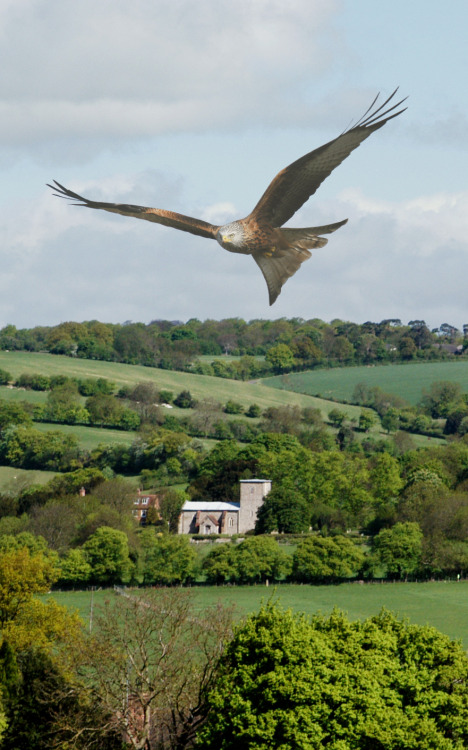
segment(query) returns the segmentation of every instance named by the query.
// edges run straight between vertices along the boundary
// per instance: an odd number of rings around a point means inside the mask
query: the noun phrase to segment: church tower
[[[265,498],[271,489],[271,480],[261,479],[250,479],[246,480],[240,480],[240,497],[239,518],[238,533],[242,534],[254,529],[257,518],[257,512],[263,503]]]

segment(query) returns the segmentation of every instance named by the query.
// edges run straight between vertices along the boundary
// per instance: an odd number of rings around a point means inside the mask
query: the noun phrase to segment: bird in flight
[[[251,213],[247,217],[222,226],[217,226],[204,221],[167,210],[142,206],[89,200],[70,190],[54,180],[54,185],[49,185],[57,196],[73,200],[77,205],[147,220],[217,241],[227,251],[252,256],[262,272],[268,287],[270,306],[274,303],[281,291],[283,285],[311,255],[309,249],[322,247],[329,241],[320,235],[333,233],[349,220],[314,227],[294,228],[283,226],[316,191],[322,182],[370,135],[406,109],[398,109],[406,99],[393,103],[397,88],[381,105],[377,107],[378,95],[360,120],[333,140],[303,156],[279,172],[270,184]]]

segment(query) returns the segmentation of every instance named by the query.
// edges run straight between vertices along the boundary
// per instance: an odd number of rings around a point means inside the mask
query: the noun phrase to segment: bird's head
[[[236,221],[220,227],[216,235],[216,238],[220,245],[231,252],[237,252],[243,247],[245,240],[245,234],[241,222]]]

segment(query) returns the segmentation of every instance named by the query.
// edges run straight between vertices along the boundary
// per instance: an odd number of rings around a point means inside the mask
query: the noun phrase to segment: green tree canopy
[[[374,539],[373,546],[373,552],[377,559],[385,568],[387,574],[395,575],[403,579],[417,570],[421,559],[423,535],[420,526],[414,522],[396,523],[391,529],[382,529]]]
[[[256,525],[256,533],[262,534],[277,531],[281,533],[301,533],[309,530],[310,524],[310,507],[301,493],[294,486],[275,484],[258,512],[258,519]]]
[[[50,590],[51,585],[58,577],[58,569],[52,560],[47,558],[40,552],[31,554],[27,546],[0,551],[0,624],[3,628],[7,623],[14,620],[35,594],[44,593]]]
[[[283,343],[281,343],[270,348],[265,357],[266,361],[271,364],[273,371],[277,374],[291,370],[295,363],[294,355],[290,347]]]
[[[304,539],[298,546],[293,556],[292,578],[297,581],[313,583],[355,577],[364,563],[364,554],[361,548],[350,539],[344,536],[324,537],[315,536]]]
[[[268,580],[278,580],[284,577],[289,573],[291,565],[290,557],[283,551],[275,539],[265,536],[263,537],[251,537],[239,544],[224,544],[213,548],[203,562],[203,569],[209,582],[214,583],[226,582],[228,581],[247,584],[262,582]]]
[[[239,626],[223,657],[219,679],[208,697],[211,711],[198,743],[206,750],[266,750],[271,747],[286,750],[360,750],[367,748],[374,750],[461,750],[468,743],[468,659],[461,646],[432,628],[411,625],[386,612],[362,622],[351,622],[342,614],[336,611],[328,617],[316,616],[310,620],[270,603]]]
[[[166,585],[179,584],[187,581],[193,578],[195,571],[195,565],[197,556],[193,546],[187,536],[180,535],[158,534],[153,527],[142,530],[140,537],[140,550],[139,569],[142,582],[146,584],[152,584],[157,583]]]
[[[100,526],[84,544],[83,549],[86,560],[91,567],[91,579],[100,583],[118,583],[127,582],[131,579],[132,564],[129,557],[128,538],[124,532],[107,526]]]

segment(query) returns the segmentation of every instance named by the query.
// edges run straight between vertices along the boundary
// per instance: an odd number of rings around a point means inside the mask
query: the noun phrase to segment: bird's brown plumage
[[[231,252],[252,255],[263,274],[268,287],[270,306],[276,300],[285,281],[293,275],[304,261],[311,257],[310,249],[324,246],[328,240],[319,235],[330,233],[344,225],[347,220],[323,226],[298,229],[283,226],[312,195],[337,166],[370,135],[391,119],[402,113],[405,109],[398,109],[405,99],[386,108],[395,95],[396,90],[383,104],[374,109],[378,96],[361,119],[335,139],[303,156],[278,173],[272,181],[250,214],[244,219],[222,226],[216,226],[202,220],[162,209],[133,205],[91,201],[55,182],[50,186],[58,196],[74,200],[78,205],[147,220],[207,238],[216,239],[223,247]]]

